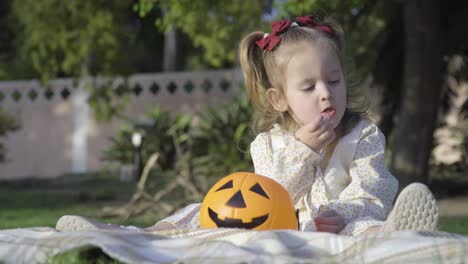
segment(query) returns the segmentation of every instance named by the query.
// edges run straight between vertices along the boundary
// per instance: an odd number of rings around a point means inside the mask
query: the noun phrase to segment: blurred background
[[[346,32],[347,71],[354,86],[365,89],[371,100],[373,115],[387,139],[387,161],[390,169],[400,182],[400,188],[414,181],[426,183],[437,196],[443,214],[440,229],[468,235],[468,80],[468,1],[414,0],[409,1],[269,0],[258,1],[168,0],[1,0],[0,8],[0,228],[36,226],[54,226],[57,219],[63,214],[78,214],[109,222],[147,226],[191,202],[199,202],[212,183],[231,172],[253,170],[249,153],[249,144],[254,136],[250,128],[253,109],[246,98],[236,53],[242,35],[255,30],[269,32],[272,21],[311,13],[338,21]]]

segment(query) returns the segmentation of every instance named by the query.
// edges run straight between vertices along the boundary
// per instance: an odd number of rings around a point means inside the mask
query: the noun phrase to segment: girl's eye
[[[328,83],[333,85],[334,84],[338,84],[340,81],[340,79],[336,79],[338,80],[329,81]]]
[[[302,89],[305,91],[311,91],[315,89],[315,85],[311,85],[311,86],[306,87],[308,88]]]

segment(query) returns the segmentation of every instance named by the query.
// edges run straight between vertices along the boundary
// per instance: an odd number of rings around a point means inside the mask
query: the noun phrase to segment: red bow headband
[[[272,30],[270,34],[266,33],[264,37],[256,42],[259,47],[265,50],[271,51],[280,43],[281,39],[279,34],[284,33],[288,28],[296,26],[301,26],[310,27],[319,30],[328,34],[331,38],[336,38],[336,34],[334,30],[330,27],[325,25],[320,25],[314,21],[314,16],[310,15],[311,16],[305,16],[297,17],[293,23],[288,19],[277,21],[272,23]]]

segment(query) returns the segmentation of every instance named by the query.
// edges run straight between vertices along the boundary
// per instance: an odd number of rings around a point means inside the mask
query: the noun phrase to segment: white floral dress
[[[277,124],[270,131],[259,134],[251,144],[251,154],[255,169],[255,173],[270,177],[283,185],[289,192],[299,212],[300,229],[306,231],[316,231],[313,219],[321,206],[333,210],[344,218],[347,224],[340,234],[351,235],[357,235],[369,227],[382,225],[390,210],[398,188],[398,182],[388,170],[384,161],[385,138],[376,125],[366,120],[361,120],[349,133],[339,140],[324,169],[320,167],[321,156],[299,141],[291,133],[283,132]],[[160,221],[156,225],[171,224],[178,228],[199,228],[199,210],[200,204],[191,204],[173,215]]]

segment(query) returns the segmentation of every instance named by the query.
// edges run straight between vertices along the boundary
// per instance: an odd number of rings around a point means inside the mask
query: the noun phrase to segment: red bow
[[[290,26],[292,22],[288,19],[284,20],[278,21],[272,23],[272,32],[266,36],[255,42],[259,47],[265,50],[271,51],[280,43],[281,39],[278,34],[285,32]],[[295,19],[296,23],[300,26],[310,27],[324,32],[331,36],[332,38],[336,38],[336,33],[331,27],[324,25],[317,24],[314,20],[314,16],[310,15],[311,16],[300,16]]]
[[[310,15],[311,16],[301,16],[296,18],[296,23],[301,26],[313,27],[317,26],[317,23],[314,22],[314,16]]]
[[[324,32],[334,38],[336,37],[336,33],[335,32],[331,27],[324,25],[316,24],[318,23],[314,22],[314,16],[312,15],[308,16],[304,16],[298,17],[296,19],[296,23],[298,23],[298,25],[303,26],[310,27]]]
[[[268,36],[264,37],[256,42],[256,43],[260,48],[265,49],[269,51],[273,50],[276,45],[281,41],[281,38],[277,35],[281,33],[282,33],[288,29],[292,22],[288,19],[284,19],[286,20],[277,21],[273,23],[272,24],[272,31]]]

